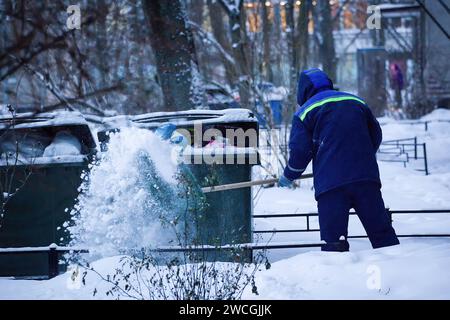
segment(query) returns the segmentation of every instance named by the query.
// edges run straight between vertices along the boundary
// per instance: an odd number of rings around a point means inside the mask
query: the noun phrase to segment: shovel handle
[[[228,184],[209,187],[203,187],[201,190],[205,193],[224,191],[228,190],[244,188],[253,186],[269,184],[277,183],[280,180],[277,178],[269,178],[271,179],[259,180],[250,181]],[[299,180],[313,178],[313,174],[306,174],[302,176],[297,180]]]

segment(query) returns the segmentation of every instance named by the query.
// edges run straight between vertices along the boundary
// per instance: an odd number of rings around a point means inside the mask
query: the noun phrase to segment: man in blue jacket
[[[292,181],[300,177],[311,160],[313,160],[315,195],[318,205],[321,239],[327,243],[321,247],[323,251],[349,251],[349,246],[347,239],[348,231],[349,209],[354,208],[360,219],[374,248],[383,247],[400,244],[386,212],[380,190],[381,184],[378,167],[375,155],[382,140],[382,132],[379,124],[366,103],[359,97],[333,89],[333,83],[325,73],[318,68],[301,72],[298,84],[297,101],[299,107],[293,118],[289,144],[290,154],[289,161],[279,182],[280,187],[292,187]]]

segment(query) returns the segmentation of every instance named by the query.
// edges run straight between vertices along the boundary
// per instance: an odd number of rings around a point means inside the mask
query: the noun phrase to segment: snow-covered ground
[[[348,299],[450,299],[450,238],[402,238],[399,246],[372,250],[367,239],[350,239],[351,253],[322,253],[317,249],[273,250],[268,254],[273,266],[256,274],[259,297],[248,291],[243,294],[246,299]],[[386,205],[393,210],[408,209],[450,209],[450,122],[433,122],[429,124],[429,130],[425,132],[423,124],[411,125],[389,119],[382,119],[384,140],[418,137],[418,142],[427,142],[430,176],[414,170],[415,164],[403,168],[401,163],[379,162],[383,185],[382,190]],[[102,282],[92,274],[88,276],[86,286],[74,285],[68,273],[46,281],[0,279],[0,299],[91,299],[93,287],[102,287]],[[310,182],[305,182],[300,189],[290,190],[275,188],[262,189],[258,195],[255,207],[255,214],[274,214],[317,211]],[[418,214],[412,215],[394,215],[394,227],[398,234],[450,233],[450,214]],[[303,218],[259,219],[255,222],[255,230],[304,228],[305,224]],[[319,233],[276,234],[271,241],[279,242],[318,241]],[[118,259],[106,258],[95,263],[99,272],[112,273]],[[422,120],[450,120],[450,110],[436,110]],[[349,235],[361,235],[365,232],[357,218],[351,217]],[[317,226],[317,221],[312,220],[312,226]]]

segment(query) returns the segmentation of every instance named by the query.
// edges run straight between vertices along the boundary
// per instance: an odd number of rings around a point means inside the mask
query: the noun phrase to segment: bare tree
[[[142,7],[138,0],[104,0],[92,2],[85,1],[80,4],[81,16],[81,25],[79,30],[68,30],[66,24],[68,0],[57,0],[50,3],[22,1],[0,1],[0,23],[2,30],[0,45],[0,86],[7,97],[5,102],[14,104],[18,111],[29,109],[41,112],[55,108],[68,108],[66,102],[62,101],[49,91],[45,82],[26,70],[31,68],[40,71],[46,79],[50,79],[63,95],[80,111],[102,115],[111,110],[130,113],[155,110],[161,107],[162,101],[160,90],[156,82],[152,68],[154,60],[147,34],[141,27],[145,19]],[[14,90],[10,84],[16,81],[21,78],[19,90]],[[96,106],[96,110],[86,106]]]

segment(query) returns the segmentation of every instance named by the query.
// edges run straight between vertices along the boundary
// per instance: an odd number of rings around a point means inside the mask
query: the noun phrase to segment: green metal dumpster
[[[88,163],[97,148],[88,125],[81,114],[73,112],[56,112],[36,114],[27,113],[0,117],[0,173],[2,193],[1,202],[3,216],[0,220],[0,248],[9,254],[0,254],[0,276],[34,276],[39,277],[48,275],[49,269],[48,254],[42,251],[30,252],[19,252],[25,247],[47,247],[52,243],[62,247],[68,243],[70,237],[64,229],[70,218],[69,212],[78,194],[78,188],[81,183],[81,173],[88,168]]]
[[[199,221],[201,229],[200,237],[202,244],[214,245],[218,246],[236,244],[249,243],[253,243],[252,230],[252,217],[253,209],[252,192],[251,188],[237,189],[217,192],[213,192],[205,194],[206,209],[203,213],[204,218]],[[206,150],[198,150],[190,151],[184,154],[185,159],[189,160],[187,165],[201,187],[228,184],[240,182],[250,181],[252,176],[252,166],[256,164],[255,160],[258,155],[256,150],[248,149],[244,149],[229,148],[214,157],[217,162],[209,163],[201,163],[197,159],[201,157],[204,159],[211,154]],[[226,163],[226,157],[231,159],[234,158],[234,163],[230,162]],[[242,159],[238,159],[241,155]]]
[[[247,181],[251,181],[252,166],[260,163],[257,151],[259,128],[257,120],[253,113],[246,109],[226,109],[224,110],[193,110],[177,112],[160,112],[128,117],[129,125],[147,129],[154,130],[165,123],[172,123],[176,125],[179,132],[188,137],[192,148],[183,154],[187,166],[201,187]],[[242,188],[244,189],[223,191],[205,194],[206,208],[201,214],[203,218],[199,220],[199,237],[202,245],[221,246],[253,242],[252,223],[252,193],[251,188]],[[224,137],[230,136],[226,148],[212,144],[214,138],[207,130],[215,130]],[[108,131],[114,131],[119,128],[113,127],[99,132],[98,136],[103,151],[108,140]],[[229,260],[234,257],[222,254],[216,259],[221,260]],[[251,252],[247,251],[243,260],[251,260]]]

